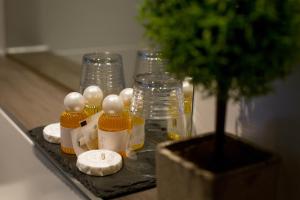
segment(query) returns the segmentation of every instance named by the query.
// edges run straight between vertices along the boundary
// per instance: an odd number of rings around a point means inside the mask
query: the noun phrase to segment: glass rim
[[[150,87],[154,87],[158,85],[162,85],[162,84],[168,87],[174,88],[181,87],[181,82],[173,77],[169,72],[154,73],[148,72],[149,73],[144,73],[135,75],[134,80],[134,85],[138,84],[139,85]]]
[[[106,51],[104,52],[98,52],[88,53],[84,54],[82,59],[83,61],[83,63],[89,62],[90,63],[107,64],[108,63],[122,63],[122,56],[118,53],[114,53]]]
[[[139,51],[138,49],[137,55],[138,53],[138,57],[140,57],[145,60],[156,61],[160,61],[165,62],[167,61],[163,56],[162,52],[159,50],[144,49],[140,49]]]

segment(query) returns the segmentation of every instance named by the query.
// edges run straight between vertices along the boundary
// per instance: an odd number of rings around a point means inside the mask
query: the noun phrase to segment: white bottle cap
[[[119,171],[122,167],[122,159],[121,155],[113,151],[102,149],[100,150],[93,150],[87,151],[79,155],[77,161],[76,165],[79,170],[84,173],[90,175],[99,176],[103,176],[113,174]]]
[[[111,94],[113,95],[108,95],[108,96],[104,98],[102,106],[104,113],[112,114],[121,113],[123,111],[124,107],[123,100],[122,102],[121,98],[117,95]]]
[[[122,90],[119,95],[122,100],[124,104],[124,105],[129,106],[131,102],[133,94],[133,89],[131,88],[126,88]]]
[[[43,130],[43,136],[45,140],[51,143],[60,144],[61,133],[60,130],[60,123],[52,123],[54,124],[50,124],[46,126]]]
[[[64,99],[64,105],[66,110],[68,111],[75,112],[79,112],[83,110],[85,103],[84,97],[79,93],[77,92],[70,92]]]
[[[193,94],[193,84],[189,83],[191,82],[187,80],[184,80],[182,85],[183,87],[183,92],[185,97],[191,97]]]
[[[93,106],[100,106],[102,102],[103,98],[103,94],[102,90],[97,86],[93,85],[88,87],[84,90],[83,95],[85,99],[87,104]]]

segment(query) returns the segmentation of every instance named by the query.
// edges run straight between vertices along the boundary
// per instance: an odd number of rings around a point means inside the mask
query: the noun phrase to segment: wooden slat
[[[8,55],[9,58],[19,63],[20,64],[25,66],[48,79],[55,81],[65,87],[71,90],[75,91],[79,91],[80,80],[81,68],[80,64],[74,62],[65,58],[66,57],[59,56],[47,51],[47,52],[30,53],[12,54]]]
[[[43,78],[24,67],[6,58],[0,58],[0,86],[1,90],[0,97],[0,106],[11,113],[18,120],[24,125],[26,129],[31,129],[35,127],[54,122],[59,120],[59,116],[63,109],[63,103],[64,96],[70,91],[55,84],[49,80]]]

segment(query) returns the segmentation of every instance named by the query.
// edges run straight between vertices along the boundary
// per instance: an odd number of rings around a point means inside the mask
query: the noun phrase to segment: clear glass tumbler
[[[127,156],[124,160],[126,169],[135,173],[148,177],[155,177],[155,167],[150,163],[154,163],[156,145],[160,142],[172,139],[179,139],[186,136],[186,131],[184,113],[184,100],[181,82],[173,78],[167,73],[145,73],[135,76],[135,79],[133,89],[133,97],[130,109],[132,120],[132,130],[129,143],[129,150]],[[144,141],[148,139],[148,143]]]
[[[166,60],[165,58],[164,60],[160,51],[154,50],[145,49],[143,50],[139,50],[137,53],[136,63],[135,68],[135,75],[146,73],[158,73],[165,72]]]
[[[87,86],[94,85],[98,85],[102,91],[104,96],[111,94],[119,94],[121,90],[125,88],[125,87],[122,58],[121,55],[114,53],[105,52],[101,53],[91,53],[83,55],[82,64],[82,72],[80,86],[80,92],[82,93]]]
[[[136,76],[133,88],[133,97],[131,107],[131,112],[133,120],[133,130],[132,134],[134,145],[138,146],[145,141],[144,140],[148,138],[155,143],[157,143],[171,139],[176,140],[180,139],[186,136],[186,123],[184,113],[184,99],[181,82],[172,77],[167,73],[144,73]],[[143,133],[141,128],[134,130],[134,126],[140,126],[143,121],[145,125]]]

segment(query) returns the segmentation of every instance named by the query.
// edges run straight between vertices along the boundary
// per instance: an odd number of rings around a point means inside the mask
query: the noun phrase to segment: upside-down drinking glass
[[[84,54],[82,61],[82,72],[80,86],[80,92],[82,93],[86,87],[92,85],[96,85],[100,87],[103,92],[104,96],[111,94],[119,94],[121,90],[125,87],[123,70],[123,66],[122,59],[121,55],[114,53],[104,52],[102,53],[94,53]]]
[[[181,82],[172,77],[167,73],[144,73],[136,76],[133,88],[133,97],[131,107],[131,111],[133,118],[142,119],[145,121],[145,137],[151,137],[151,141],[161,142],[170,139],[177,140],[186,136],[186,124],[184,116],[184,100]],[[141,133],[139,132],[133,132],[138,138],[142,138]],[[158,128],[157,125],[163,126]]]
[[[161,52],[156,50],[151,50],[146,49],[142,50],[138,50],[137,55],[135,69],[135,75],[141,74],[144,73],[158,73],[165,72],[166,59],[163,58]]]
[[[154,162],[155,152],[156,145],[160,142],[172,139],[179,139],[186,136],[186,131],[184,115],[184,100],[181,82],[173,78],[167,73],[143,73],[135,76],[135,80],[133,88],[133,97],[130,109],[132,120],[132,130],[129,144],[130,150],[139,150],[137,151],[129,151],[133,152],[133,156],[128,156],[125,160],[127,170],[135,172],[140,172],[144,176],[154,177],[155,173],[155,169],[151,163]]]

